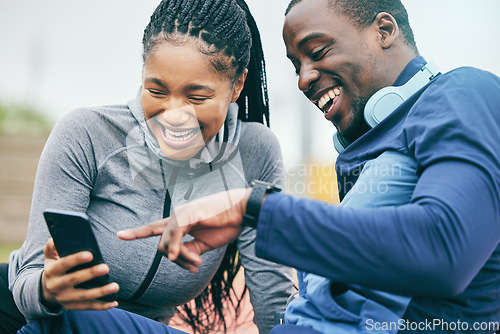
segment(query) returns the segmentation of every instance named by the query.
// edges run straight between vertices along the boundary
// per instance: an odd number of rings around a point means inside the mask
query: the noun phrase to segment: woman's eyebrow
[[[215,92],[215,90],[207,86],[199,84],[193,84],[191,85],[186,86],[187,91],[188,90],[205,90],[209,91],[213,93]]]
[[[215,89],[209,87],[201,84],[191,84],[187,86],[186,85],[185,90],[204,90],[208,91],[212,93],[215,93]],[[167,89],[167,85],[160,79],[153,77],[147,77],[146,79],[145,77],[145,82],[151,82],[156,84],[166,89]]]
[[[147,77],[146,79],[145,77],[145,82],[151,82],[156,84],[164,88],[167,88],[165,83],[160,79],[153,77]]]

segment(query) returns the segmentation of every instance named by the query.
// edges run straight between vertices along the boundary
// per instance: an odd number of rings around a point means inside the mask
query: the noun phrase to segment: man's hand
[[[248,189],[235,189],[210,195],[193,201],[174,209],[171,217],[156,221],[135,229],[119,231],[117,235],[124,240],[131,240],[153,236],[162,235],[158,249],[172,261],[194,273],[202,263],[201,254],[213,249],[221,247],[229,243],[238,237],[243,228],[241,224],[246,209],[246,205],[252,189]],[[193,236],[194,240],[181,244],[182,238],[187,233]]]

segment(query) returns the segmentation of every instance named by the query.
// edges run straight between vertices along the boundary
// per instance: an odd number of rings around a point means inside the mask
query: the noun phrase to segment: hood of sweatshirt
[[[136,98],[128,102],[128,106],[140,126],[147,147],[157,158],[174,166],[196,170],[201,168],[209,164],[219,164],[229,160],[237,148],[240,137],[241,127],[241,121],[237,118],[238,114],[238,106],[235,102],[230,104],[224,125],[222,127],[214,138],[195,156],[185,161],[174,160],[167,157],[162,151],[158,142],[148,126],[143,111],[140,97],[141,93],[140,88]]]

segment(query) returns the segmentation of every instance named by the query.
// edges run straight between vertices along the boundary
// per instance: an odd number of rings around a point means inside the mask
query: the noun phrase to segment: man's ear
[[[234,84],[231,100],[231,102],[234,102],[239,98],[240,94],[243,89],[246,78],[248,73],[248,69],[245,69],[243,73],[237,78]]]
[[[373,23],[375,26],[379,34],[379,42],[382,48],[386,49],[390,48],[395,41],[399,34],[399,28],[397,22],[393,16],[385,12],[380,12],[376,17]]]

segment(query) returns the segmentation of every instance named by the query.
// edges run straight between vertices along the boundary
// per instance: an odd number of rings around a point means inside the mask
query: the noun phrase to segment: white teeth
[[[317,104],[320,109],[321,109],[331,100],[340,95],[341,91],[341,89],[337,87],[333,89],[324,94],[319,100]]]
[[[182,132],[173,132],[171,133],[173,136],[180,137],[185,136],[191,131],[184,131]]]
[[[324,97],[321,97],[318,103],[318,105],[320,108],[324,108],[322,107],[326,104],[327,100],[327,97],[323,96]]]
[[[196,130],[178,131],[172,131],[170,130],[165,128],[165,135],[169,140],[181,142],[186,141],[193,137],[197,132]]]

